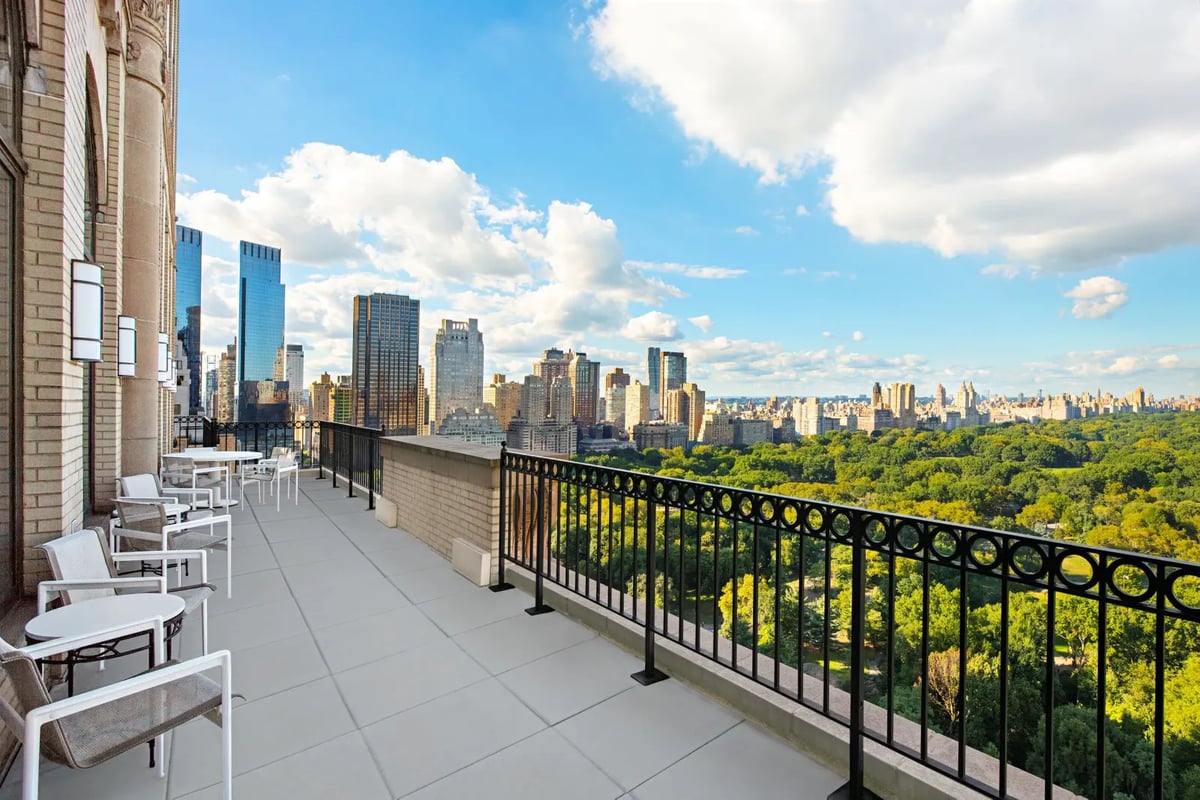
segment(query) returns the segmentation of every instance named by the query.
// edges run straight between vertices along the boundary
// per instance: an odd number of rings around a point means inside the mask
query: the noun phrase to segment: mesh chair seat
[[[211,595],[216,592],[216,586],[207,583],[183,587],[180,587],[168,590],[168,594],[173,594],[184,600],[185,604],[185,614],[191,612],[196,609]]]

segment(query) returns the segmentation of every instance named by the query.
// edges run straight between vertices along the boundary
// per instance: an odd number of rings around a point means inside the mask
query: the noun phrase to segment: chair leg
[[[40,742],[41,732],[40,726],[32,726],[27,724],[26,726],[22,756],[23,760],[23,783],[22,796],[23,800],[37,800],[39,791]]]
[[[227,656],[224,662],[222,673],[221,733],[222,739],[222,766],[223,796],[224,800],[233,800],[232,779],[232,761],[233,743],[232,720],[233,712],[230,667],[230,661]]]
[[[207,598],[201,602],[201,623],[202,655],[208,655],[208,619]]]

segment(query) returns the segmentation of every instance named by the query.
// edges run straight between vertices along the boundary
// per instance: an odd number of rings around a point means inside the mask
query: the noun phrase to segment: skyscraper
[[[544,379],[537,375],[526,375],[524,381],[520,413],[523,420],[531,425],[540,423],[546,416],[548,390]]]
[[[352,383],[354,395],[354,423],[361,426],[385,429],[389,434],[416,434],[419,419],[418,377],[419,301],[402,295],[376,293],[356,296],[353,305],[352,354]]]
[[[587,359],[586,353],[581,352],[574,355],[570,362],[569,376],[573,392],[573,413],[576,421],[589,425],[598,422],[600,362]]]
[[[483,398],[485,406],[490,406],[493,413],[502,428],[506,430],[509,423],[521,410],[523,384],[512,382],[507,382],[505,374],[493,374],[491,385],[484,387]]]
[[[291,415],[294,420],[304,409],[304,354],[303,345],[297,344],[287,344],[285,354],[285,372],[284,377],[289,386],[288,395]]]
[[[483,406],[483,373],[484,351],[483,338],[476,318],[471,318],[466,322],[443,319],[431,345],[430,364],[430,432],[437,431],[445,417],[459,408],[474,412]]]
[[[202,252],[202,235],[201,231],[176,224],[176,335],[178,342],[178,353],[183,357],[191,377],[187,414],[198,414],[202,406],[201,379],[202,374],[201,333],[201,306],[202,284],[201,272]]]
[[[624,424],[626,430],[632,430],[635,425],[649,420],[650,414],[650,400],[652,393],[649,387],[639,381],[635,380],[625,389],[626,404]]]
[[[681,352],[664,351],[661,355],[660,382],[658,389],[660,404],[668,391],[679,389],[687,382],[687,363],[686,356]]]
[[[533,374],[543,379],[546,388],[545,397],[545,407],[541,415],[542,417],[550,415],[551,388],[556,378],[561,377],[569,377],[570,362],[566,355],[559,348],[551,348],[544,351],[541,359],[533,363]]]
[[[555,378],[550,388],[550,417],[557,423],[572,422],[574,409],[574,393],[570,379],[565,376]]]
[[[333,398],[335,386],[330,373],[324,372],[319,381],[313,382],[310,388],[310,394],[311,412],[310,419],[317,421],[333,421]]]
[[[659,404],[658,392],[661,382],[661,348],[655,347],[648,347],[647,354],[647,379],[646,386],[651,394],[649,398],[651,418],[658,416]],[[628,422],[630,428],[637,422],[642,420],[633,420]]]
[[[218,422],[236,422],[235,387],[236,381],[237,347],[236,343],[227,346],[226,351],[220,357],[217,375],[217,383],[215,416]]]
[[[278,383],[275,379],[275,365],[280,349],[284,344],[285,288],[281,282],[281,252],[279,248],[243,241],[240,246],[239,313],[237,368],[238,398],[238,421],[281,421],[288,418],[286,402],[278,402],[283,387],[265,385]]]

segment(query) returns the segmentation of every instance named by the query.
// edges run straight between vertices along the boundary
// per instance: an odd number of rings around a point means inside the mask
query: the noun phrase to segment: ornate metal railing
[[[1188,744],[1179,728],[1199,711],[1179,705],[1177,685],[1200,640],[1200,565],[1006,532],[595,466],[532,454],[503,451],[501,459],[500,586],[506,561],[535,572],[535,613],[548,611],[542,588],[547,580],[644,627],[646,665],[635,677],[646,683],[666,677],[654,666],[654,641],[664,637],[849,727],[849,781],[840,796],[863,797],[863,744],[870,739],[995,798],[1083,796],[1182,797]]]
[[[369,508],[373,508],[381,467],[378,442],[382,430],[339,423],[316,421],[269,422],[219,422],[202,416],[177,416],[174,420],[175,446],[214,446],[222,450],[252,450],[268,454],[276,447],[287,447],[296,452],[301,469],[320,468],[319,477],[329,476],[336,488],[339,477],[346,481],[349,495],[353,498],[356,486],[367,493]]]

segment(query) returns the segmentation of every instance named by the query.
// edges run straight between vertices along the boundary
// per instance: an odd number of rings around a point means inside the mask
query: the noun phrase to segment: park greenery
[[[1039,776],[1045,773],[1046,703],[1051,704],[1054,782],[1087,797],[1096,797],[1096,707],[1104,678],[1106,798],[1153,798],[1155,766],[1153,735],[1157,695],[1163,698],[1164,798],[1200,798],[1200,624],[1171,618],[1162,627],[1163,675],[1156,675],[1155,655],[1159,634],[1155,614],[1110,603],[1105,610],[1106,647],[1099,653],[1100,608],[1094,599],[1030,588],[979,573],[964,581],[958,569],[868,552],[865,627],[868,699],[911,720],[921,720],[923,706],[933,729]],[[778,445],[706,446],[587,457],[590,463],[696,481],[1200,562],[1200,414],[1166,413],[965,428],[953,431],[895,430],[878,433],[838,432]],[[851,548],[762,526],[660,507],[656,513],[657,604],[678,617],[779,661],[839,683],[847,674],[851,568]],[[645,504],[564,484],[560,489],[553,549],[560,564],[623,591],[645,595]],[[1200,578],[1187,578],[1174,587],[1185,601],[1200,608]],[[1146,579],[1133,573],[1120,577],[1135,592]],[[1052,602],[1054,625],[1053,648],[1047,631]]]

